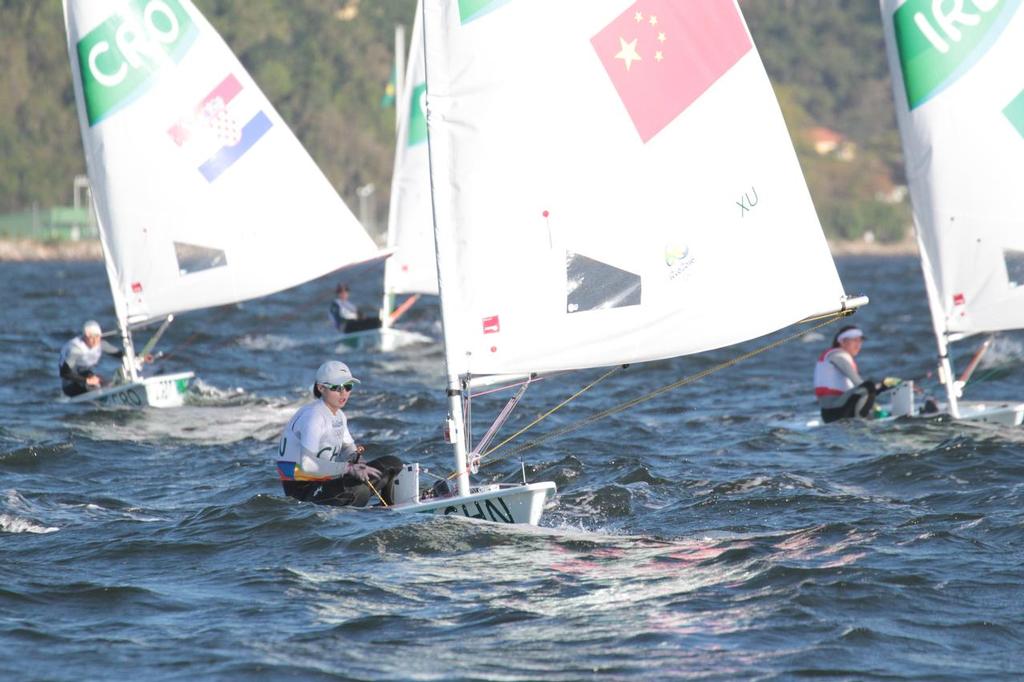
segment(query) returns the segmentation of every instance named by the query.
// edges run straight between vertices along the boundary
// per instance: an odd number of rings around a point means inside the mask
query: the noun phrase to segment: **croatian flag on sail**
[[[188,144],[201,146],[204,156],[198,169],[208,182],[212,182],[237,161],[272,127],[271,121],[263,111],[258,111],[242,126],[233,115],[230,104],[243,89],[235,75],[229,74],[204,98],[197,105],[192,113],[176,122],[167,132],[179,147],[184,147]]]
[[[648,141],[670,123],[734,65],[752,46],[743,21],[734,3],[728,0],[681,2],[673,0],[639,0],[593,37],[591,42],[644,142]]]

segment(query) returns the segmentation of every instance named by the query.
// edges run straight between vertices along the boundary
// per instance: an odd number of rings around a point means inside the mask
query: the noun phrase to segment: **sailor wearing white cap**
[[[858,326],[850,325],[841,328],[834,337],[832,346],[819,356],[814,373],[815,395],[819,404],[823,421],[827,423],[841,419],[858,417],[867,418],[872,416],[877,393],[899,384],[901,380],[889,377],[877,384],[873,381],[862,379],[855,360],[862,347],[865,337],[862,330]]]
[[[370,501],[372,486],[390,505],[393,479],[402,468],[402,463],[397,457],[383,456],[366,463],[360,461],[365,448],[356,445],[347,425],[347,417],[341,409],[347,405],[353,389],[360,381],[353,376],[347,365],[338,361],[327,361],[318,368],[312,390],[316,400],[300,408],[285,427],[279,447],[276,468],[286,495],[302,500],[337,506],[348,505],[363,506]]]
[[[90,320],[83,324],[82,334],[71,339],[65,343],[60,352],[59,365],[59,373],[64,394],[70,397],[100,388],[102,384],[101,377],[93,371],[99,363],[104,353],[119,358],[123,357],[123,351],[102,339],[102,331],[98,322]]]

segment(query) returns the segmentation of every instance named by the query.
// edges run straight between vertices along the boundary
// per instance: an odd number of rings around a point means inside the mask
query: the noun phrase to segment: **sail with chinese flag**
[[[561,2],[424,0],[431,175],[446,348],[450,375],[522,374],[636,362],[678,356],[734,344],[844,306],[844,294],[769,80],[736,1],[672,2],[666,0]]]

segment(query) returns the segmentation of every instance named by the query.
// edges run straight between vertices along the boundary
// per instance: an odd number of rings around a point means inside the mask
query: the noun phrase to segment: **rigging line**
[[[592,388],[599,383],[613,374],[628,366],[628,364],[614,367],[607,371],[601,376],[560,403],[547,412],[539,416],[532,422],[504,440],[496,446],[484,453],[477,455],[477,461],[481,460],[531,428],[573,400]],[[460,475],[462,472],[456,471],[448,475],[446,480],[450,480]]]
[[[595,386],[616,372],[621,370],[624,366],[618,366],[612,368],[591,383],[570,396],[554,407],[536,418],[529,424],[507,438],[499,444],[480,454],[481,459],[489,455],[524,433],[570,402]]]
[[[549,379],[578,370],[567,370],[563,371],[553,372],[538,376],[532,373],[528,379],[510,384],[504,385],[491,389],[474,393],[472,391],[469,395],[470,399],[480,397],[507,390],[517,388],[528,383],[535,383]]]
[[[720,364],[661,387],[647,394],[595,414],[576,423],[543,435],[516,448],[502,455],[502,459],[520,454],[551,439],[571,432],[609,416],[633,407],[674,389],[696,381],[719,371],[730,367],[796,339],[810,332],[831,324],[852,314],[856,310],[843,310],[831,314],[822,322],[749,352],[743,354]],[[489,455],[512,439],[508,439],[480,457]],[[499,461],[495,459],[490,462]]]
[[[511,384],[505,385],[499,387],[476,393],[471,393],[469,398],[475,398],[484,396],[503,391],[517,388],[523,385],[533,383],[543,380],[548,377],[539,377],[535,378],[531,378]]]

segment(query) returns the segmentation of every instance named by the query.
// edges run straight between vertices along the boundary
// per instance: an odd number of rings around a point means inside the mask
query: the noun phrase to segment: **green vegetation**
[[[899,240],[910,218],[906,203],[880,203],[875,196],[891,193],[893,183],[902,183],[902,161],[892,106],[877,3],[860,0],[742,0],[743,10],[781,101],[825,229],[830,235],[851,240],[871,229],[879,240]],[[371,182],[381,189],[388,186],[393,158],[394,111],[380,108],[382,91],[391,73],[394,24],[411,25],[415,0],[195,0],[196,4],[229,43],[348,203],[355,207],[355,188]],[[0,153],[4,160],[0,183],[0,214],[70,203],[73,176],[84,172],[60,3],[55,0],[0,0],[0,33],[4,36],[0,59]],[[815,127],[832,128],[854,145],[853,159],[818,154],[804,132]],[[380,207],[386,206],[386,191],[376,194]]]
[[[830,236],[843,239],[857,239],[870,229],[880,241],[900,241],[910,224],[909,204],[904,200],[891,204],[877,199],[892,194],[895,184],[904,184],[902,153],[894,112],[878,3],[864,0],[741,0],[742,9],[780,101],[825,231]],[[819,155],[804,133],[820,125],[842,134],[855,148],[855,157],[849,161],[833,155]]]

